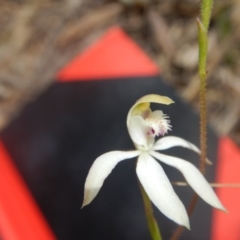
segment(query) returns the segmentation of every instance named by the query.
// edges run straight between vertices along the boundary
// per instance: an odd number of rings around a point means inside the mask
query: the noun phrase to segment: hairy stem
[[[201,0],[201,21],[197,18],[198,30],[199,56],[198,67],[200,82],[199,104],[200,106],[200,147],[201,151],[200,162],[200,167],[199,165],[200,171],[204,174],[205,172],[205,167],[206,163],[205,161],[207,154],[207,128],[206,105],[206,86],[207,72],[206,68],[207,62],[208,40],[208,31],[211,15],[213,4],[213,0]],[[196,205],[198,197],[195,193],[192,199],[188,208],[188,214],[190,217]],[[170,240],[178,240],[183,231],[185,227],[179,226],[175,231]]]

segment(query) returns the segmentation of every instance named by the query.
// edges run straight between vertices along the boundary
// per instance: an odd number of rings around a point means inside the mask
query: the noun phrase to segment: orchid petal
[[[160,164],[147,153],[145,152],[140,155],[138,159],[136,172],[141,183],[146,192],[150,199],[159,210],[166,216],[180,225],[186,226],[189,230],[190,229],[188,216],[185,208],[183,204],[178,197],[174,191],[173,188]]]
[[[196,152],[196,153],[200,154],[200,149],[198,147],[191,143],[179,137],[173,136],[165,136],[167,137],[163,137],[157,141],[155,143],[153,147],[154,150],[163,150],[171,148],[177,146],[184,147]]]
[[[150,103],[156,103],[170,105],[168,104],[174,103],[174,101],[167,97],[154,94],[152,94],[144,96],[137,101],[131,108],[128,113],[127,120],[127,126],[129,126],[130,120],[134,115],[139,115],[138,112],[144,111],[149,109]]]
[[[146,146],[148,143],[147,133],[151,131],[151,127],[147,125],[145,121],[144,121],[142,117],[138,116],[135,116],[131,118],[128,130],[129,130],[129,134],[133,142],[137,144],[142,146]]]
[[[199,170],[192,164],[184,160],[179,158],[166,155],[153,151],[149,153],[154,157],[160,161],[165,163],[166,164],[176,168],[183,174],[185,178],[188,183],[202,199],[212,206],[216,208],[221,210],[226,211],[226,210],[209,184]]]
[[[173,136],[165,136],[167,137],[163,137],[157,141],[155,143],[153,147],[154,150],[165,150],[174,147],[178,146],[182,147],[187,148],[199,154],[201,154],[201,152],[199,148],[190,142],[186,141],[186,140],[179,137]],[[211,164],[213,163],[210,160],[206,159],[206,163]]]
[[[94,162],[88,174],[85,184],[84,199],[82,207],[86,206],[87,205],[95,198],[102,186],[104,181],[111,172],[113,169],[120,161],[138,156],[141,153],[138,151],[113,151],[104,154],[97,158]]]

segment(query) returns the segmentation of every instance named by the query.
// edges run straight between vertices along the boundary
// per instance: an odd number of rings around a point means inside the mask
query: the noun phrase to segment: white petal
[[[188,216],[186,210],[184,206],[174,191],[172,186],[167,177],[160,164],[147,153],[145,152],[140,155],[137,164],[137,169],[136,169],[138,177],[141,183],[149,197],[156,207],[166,216],[180,225],[185,226],[190,229]]]
[[[194,151],[199,154],[200,154],[200,150],[193,144],[179,137],[173,136],[165,136],[167,137],[163,137],[157,141],[155,143],[153,147],[154,150],[163,150],[171,148],[177,146],[184,147]]]
[[[166,155],[153,151],[149,153],[154,157],[158,159],[158,160],[178,169],[184,176],[186,180],[189,184],[202,199],[212,206],[221,210],[226,211],[224,207],[213,190],[212,188],[198,169],[192,164],[184,160],[179,158]]]
[[[199,154],[201,153],[199,148],[193,144],[187,141],[186,140],[179,137],[173,136],[167,136],[165,137],[164,137],[155,142],[154,146],[153,147],[154,150],[165,150],[170,148],[179,146],[182,147],[187,148]],[[209,164],[213,164],[207,158],[206,161]]]
[[[147,133],[151,131],[151,127],[147,125],[142,117],[138,116],[133,116],[135,117],[132,117],[129,123],[128,130],[131,138],[133,142],[137,144],[142,146],[146,146],[148,141],[147,137]]]
[[[113,169],[120,161],[138,156],[141,153],[138,151],[113,151],[104,154],[97,158],[94,162],[89,172],[85,183],[84,198],[83,204],[82,207],[86,206],[87,205],[95,198],[103,184],[103,183],[106,178],[111,172]]]

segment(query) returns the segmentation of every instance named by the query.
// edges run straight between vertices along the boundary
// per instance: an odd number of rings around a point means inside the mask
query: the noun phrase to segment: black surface
[[[134,149],[126,128],[126,117],[129,109],[141,96],[152,93],[164,95],[173,99],[176,103],[169,106],[157,105],[170,117],[173,128],[169,135],[174,135],[182,137],[198,145],[199,139],[199,119],[189,106],[182,101],[175,94],[172,88],[163,84],[159,77],[148,77],[150,78],[127,79],[61,83],[56,83],[35,101],[27,106],[19,117],[0,134],[4,143],[22,174],[31,191],[58,238],[64,240],[84,239],[89,240],[145,240],[150,239],[146,223],[141,197],[135,172],[135,160],[124,161],[117,165],[105,182],[99,194],[93,202],[82,210],[80,209],[83,198],[83,189],[86,176],[94,160],[103,153],[114,150],[127,150]],[[192,239],[196,240],[209,239],[211,224],[211,207],[200,199],[190,222],[192,231],[185,230],[182,239]],[[155,214],[160,226],[164,239],[168,239],[177,226],[155,208]],[[199,157],[187,149],[175,148],[164,152],[166,153],[184,158],[197,165]],[[210,129],[208,139],[208,155],[211,160],[216,161],[217,138]],[[174,187],[186,207],[189,203],[194,192],[188,187]],[[163,166],[172,181],[184,180],[182,176],[176,169],[167,166]],[[207,173],[208,180],[214,180],[214,167],[209,167]]]

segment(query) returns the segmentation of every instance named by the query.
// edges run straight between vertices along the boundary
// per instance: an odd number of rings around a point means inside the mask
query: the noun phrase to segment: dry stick
[[[217,188],[226,188],[224,187],[231,188],[238,188],[240,187],[240,183],[210,183],[211,186]],[[172,185],[174,185],[182,187],[188,186],[190,185],[186,182],[172,182]]]

